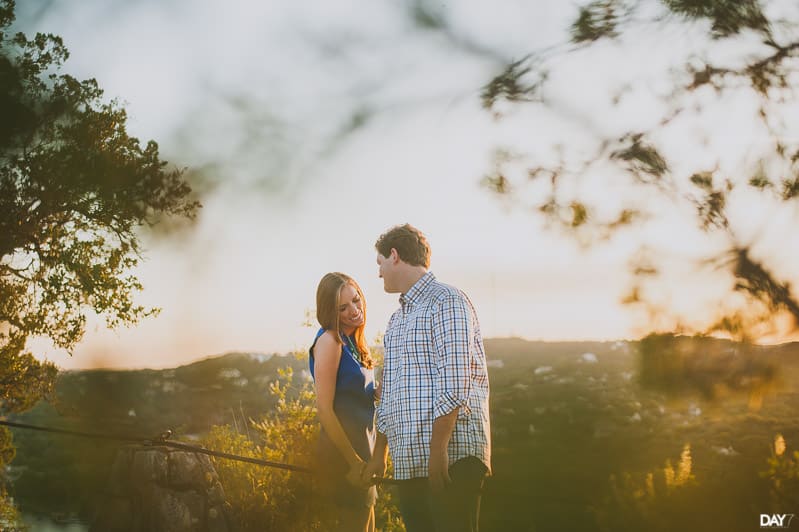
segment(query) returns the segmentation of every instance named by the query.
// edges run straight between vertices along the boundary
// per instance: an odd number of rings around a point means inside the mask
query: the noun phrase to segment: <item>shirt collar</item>
[[[405,293],[401,295],[399,299],[400,305],[404,308],[407,306],[416,304],[432,282],[436,279],[432,272],[428,271]]]

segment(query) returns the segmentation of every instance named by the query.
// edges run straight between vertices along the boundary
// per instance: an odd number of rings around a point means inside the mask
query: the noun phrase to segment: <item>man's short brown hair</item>
[[[385,257],[389,256],[392,248],[397,250],[400,259],[407,264],[429,268],[431,252],[430,246],[424,234],[419,230],[409,224],[394,226],[388,230],[379,237],[374,246],[380,254]]]

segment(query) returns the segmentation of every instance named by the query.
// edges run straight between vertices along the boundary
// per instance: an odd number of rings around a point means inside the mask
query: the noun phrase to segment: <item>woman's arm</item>
[[[327,331],[317,340],[314,350],[314,367],[317,410],[322,426],[329,437],[351,468],[347,475],[347,479],[354,484],[358,483],[364,462],[356,452],[346,434],[334,410],[334,400],[336,389],[336,379],[342,351],[342,345],[338,344],[331,331]]]

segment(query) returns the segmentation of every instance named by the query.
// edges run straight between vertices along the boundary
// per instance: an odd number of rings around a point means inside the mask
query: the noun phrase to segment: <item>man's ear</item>
[[[390,252],[389,257],[393,263],[397,263],[400,259],[398,251],[394,248],[391,248]]]

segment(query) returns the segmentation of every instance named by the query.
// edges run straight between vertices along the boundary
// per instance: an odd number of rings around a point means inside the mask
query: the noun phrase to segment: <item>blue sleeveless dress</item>
[[[342,335],[342,351],[336,378],[336,388],[334,398],[334,411],[355,451],[365,462],[371,458],[374,449],[376,433],[374,422],[375,404],[375,393],[374,370],[361,365],[357,353],[353,352],[354,338]],[[317,459],[323,481],[328,486],[325,490],[342,504],[373,505],[376,494],[374,486],[367,490],[360,490],[349,484],[344,478],[349,468],[345,459],[322,427],[317,445]],[[311,374],[315,380],[313,350],[319,337],[326,331],[322,328],[317,333],[309,352],[309,365]]]

